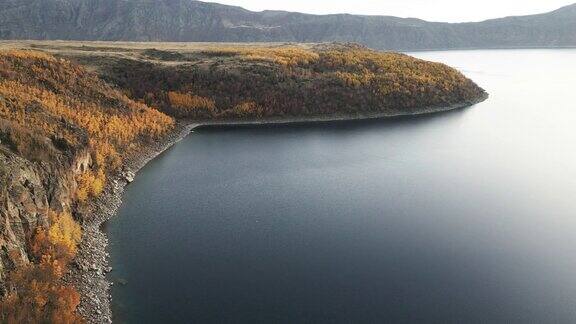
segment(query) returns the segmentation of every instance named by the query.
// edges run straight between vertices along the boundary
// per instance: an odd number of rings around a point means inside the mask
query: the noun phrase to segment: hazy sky
[[[247,9],[258,11],[269,9],[274,10],[286,10],[319,14],[334,13],[347,13],[377,15],[390,15],[404,17],[412,17],[435,21],[459,22],[466,21],[475,21],[512,15],[521,15],[548,12],[576,2],[576,0],[477,0],[473,1],[467,0],[286,0],[282,1],[266,0],[207,0],[213,2],[241,6]]]

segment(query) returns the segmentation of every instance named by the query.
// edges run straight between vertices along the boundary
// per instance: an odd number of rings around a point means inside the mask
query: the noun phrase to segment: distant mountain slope
[[[576,46],[576,4],[545,14],[516,17],[509,17],[481,22],[452,24],[428,22],[417,19],[408,19],[385,16],[331,15],[314,15],[277,11],[252,12],[238,7],[187,0],[0,0],[0,38],[7,39],[121,40],[142,41],[215,41],[242,42],[327,42],[332,41],[357,42],[376,49],[407,50],[461,48],[525,47]]]

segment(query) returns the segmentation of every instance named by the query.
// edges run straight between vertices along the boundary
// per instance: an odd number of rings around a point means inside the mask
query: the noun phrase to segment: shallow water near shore
[[[110,242],[115,322],[137,323],[368,323],[387,322],[576,322],[576,94],[576,49],[560,50],[491,50],[414,53],[417,57],[446,63],[461,70],[491,94],[488,100],[471,108],[433,115],[358,122],[344,122],[307,125],[199,129],[147,165],[127,189],[119,213],[105,226]]]

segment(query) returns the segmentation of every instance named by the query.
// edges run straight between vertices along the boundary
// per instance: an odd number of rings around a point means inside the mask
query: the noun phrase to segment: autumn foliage
[[[76,178],[78,185],[77,193],[77,197],[80,202],[86,202],[90,198],[98,197],[104,189],[106,179],[106,175],[103,168],[101,168],[97,171],[89,170],[80,174],[76,176]]]
[[[38,228],[30,244],[31,255],[34,259],[33,262],[18,269],[9,274],[7,283],[8,293],[0,304],[0,314],[2,322],[9,323],[79,323],[83,320],[74,312],[80,301],[80,297],[73,287],[61,283],[60,280],[67,270],[67,265],[76,252],[76,247],[81,238],[81,228],[68,213],[57,214],[49,211],[51,225],[46,229]]]
[[[31,264],[12,272],[9,277],[8,284],[11,289],[0,304],[0,314],[2,323],[14,324],[29,323],[81,323],[82,319],[74,312],[80,301],[80,296],[72,287],[61,284],[60,280],[65,272],[65,267],[59,260],[53,260],[50,256],[45,256],[36,264]]]
[[[161,137],[174,126],[173,119],[158,111],[128,98],[125,94],[104,82],[95,74],[74,63],[39,52],[29,51],[0,52],[0,148],[6,150],[47,170],[65,169],[74,174],[69,177],[75,180],[76,186],[69,184],[70,188],[76,188],[75,202],[80,205],[101,194],[105,186],[107,176],[119,170],[125,157],[137,151],[144,145]],[[31,263],[18,267],[7,275],[5,284],[6,293],[0,305],[0,323],[77,323],[82,321],[75,312],[81,298],[74,288],[63,283],[62,278],[68,271],[67,266],[74,256],[82,235],[80,227],[68,209],[58,213],[47,209],[46,214],[47,224],[31,230],[27,251]],[[73,167],[77,156],[90,156],[88,165],[77,170]]]
[[[178,117],[205,118],[211,118],[216,116],[216,108],[214,100],[207,98],[191,94],[175,92],[176,91],[169,91],[167,95],[170,108],[171,115]]]
[[[218,47],[208,48],[197,53],[178,54],[178,58],[182,62],[165,64],[163,57],[175,57],[170,52],[163,56],[159,50],[154,51],[156,63],[134,59],[119,60],[117,64],[101,67],[103,74],[130,92],[133,96],[174,116],[198,119],[248,119],[294,117],[351,116],[366,114],[396,114],[416,112],[429,107],[444,107],[475,100],[483,95],[483,90],[457,71],[443,64],[424,61],[403,54],[378,52],[356,45],[325,45],[308,47],[290,45],[276,47],[254,46]]]
[[[160,137],[173,127],[173,119],[143,104],[132,101],[121,92],[112,88],[101,80],[94,74],[88,72],[80,66],[42,53],[30,51],[0,52],[0,136],[6,139],[12,149],[29,160],[49,162],[63,154],[72,154],[76,151],[87,148],[92,155],[93,167],[77,177],[79,185],[78,196],[79,200],[84,201],[99,194],[102,190],[108,173],[116,171],[122,165],[122,157],[137,150],[140,145]]]

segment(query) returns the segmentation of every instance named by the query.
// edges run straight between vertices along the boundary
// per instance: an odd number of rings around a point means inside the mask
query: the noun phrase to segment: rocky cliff
[[[50,225],[49,216],[49,211],[54,211],[58,213],[72,213],[77,183],[74,177],[91,166],[91,159],[87,149],[62,160],[63,164],[46,163],[35,163],[9,150],[0,146],[0,217],[0,287],[4,287],[5,274],[12,270],[27,265],[32,261],[30,255],[30,241],[38,228],[48,229]]]
[[[518,17],[510,17],[474,23],[451,24],[384,16],[330,15],[312,15],[279,11],[252,12],[241,8],[191,0],[165,0],[159,1],[135,0],[0,0],[0,39],[9,39],[165,41],[246,42],[357,42],[376,49],[405,50],[463,48],[529,47],[576,46],[576,4],[546,14]]]
[[[15,323],[77,323],[80,319],[74,310],[80,302],[80,296],[73,286],[65,284],[62,280],[81,240],[80,223],[92,217],[88,212],[89,202],[100,195],[109,176],[121,172],[122,159],[166,134],[174,126],[171,118],[142,104],[136,103],[79,65],[40,52],[28,51],[0,51],[0,285],[3,297],[0,303],[0,322]]]

